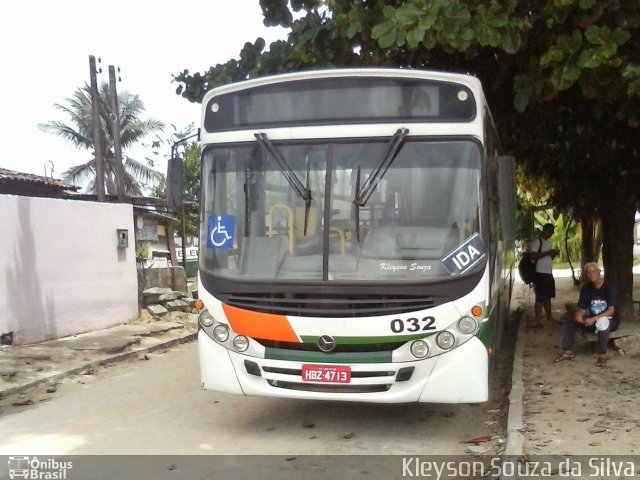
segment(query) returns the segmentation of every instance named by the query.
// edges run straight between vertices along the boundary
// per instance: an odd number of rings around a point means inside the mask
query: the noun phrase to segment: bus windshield
[[[443,260],[471,238],[484,238],[480,229],[481,181],[481,146],[471,139],[435,140],[407,137],[390,158],[388,154],[392,137],[361,140],[272,142],[257,137],[256,143],[211,146],[204,151],[202,166],[202,237],[206,242],[200,252],[200,266],[204,273],[236,281],[373,283],[398,282],[430,282],[478,271],[484,263],[482,247],[474,247],[478,257],[467,270],[452,271]]]

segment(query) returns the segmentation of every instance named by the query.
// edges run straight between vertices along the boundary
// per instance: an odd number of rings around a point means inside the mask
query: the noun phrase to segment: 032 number
[[[421,319],[415,318],[409,318],[405,320],[399,319],[395,319],[391,321],[390,328],[393,333],[401,333],[405,331],[410,332],[427,331],[437,329],[434,325],[435,321],[435,317],[428,316]]]

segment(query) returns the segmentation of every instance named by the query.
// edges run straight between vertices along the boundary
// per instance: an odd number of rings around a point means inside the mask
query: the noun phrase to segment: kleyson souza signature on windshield
[[[408,265],[395,265],[387,262],[383,262],[379,264],[381,270],[390,271],[427,271],[432,270],[432,265],[427,265],[415,263]]]

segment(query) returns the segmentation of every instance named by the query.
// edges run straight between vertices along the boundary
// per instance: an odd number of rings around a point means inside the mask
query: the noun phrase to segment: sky
[[[168,137],[171,123],[181,131],[192,122],[198,127],[201,107],[175,94],[177,84],[172,82],[172,76],[187,68],[192,73],[206,70],[211,66],[237,57],[244,43],[262,37],[269,43],[280,38],[287,38],[285,29],[264,27],[258,0],[184,0],[175,3],[144,0],[110,0],[106,2],[71,0],[27,0],[5,2],[0,20],[0,141],[0,167],[42,175],[51,173],[51,161],[53,165],[53,176],[57,178],[69,167],[86,162],[91,158],[91,152],[78,149],[62,138],[38,129],[38,124],[50,120],[71,121],[53,105],[64,104],[77,88],[89,82],[89,55],[101,58],[103,73],[97,77],[99,82],[108,82],[108,64],[121,68],[121,81],[117,85],[118,91],[126,90],[141,97],[147,111],[142,118],[154,118],[166,123]],[[150,149],[139,147],[127,153],[136,160],[143,161],[145,156],[152,156]],[[158,169],[166,172],[166,159],[159,164]]]

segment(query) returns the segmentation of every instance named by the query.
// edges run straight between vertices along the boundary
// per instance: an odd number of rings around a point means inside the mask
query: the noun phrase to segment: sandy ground
[[[552,305],[556,322],[541,329],[525,328],[523,356],[523,379],[525,391],[524,418],[524,453],[529,454],[591,455],[615,455],[640,454],[640,401],[638,397],[640,386],[640,355],[626,355],[616,351],[610,343],[608,364],[606,368],[595,367],[595,336],[576,335],[576,360],[553,363],[559,352],[562,326],[559,321],[565,314],[565,302],[577,302],[578,290],[568,278],[556,279],[557,295]],[[527,289],[524,300],[524,321],[530,321],[533,314],[534,294]],[[633,330],[640,332],[640,325]],[[630,321],[639,323],[637,318]]]
[[[68,377],[55,386],[56,392],[46,393],[47,384],[0,400],[0,455],[27,452],[32,455],[75,454],[85,455],[100,454],[136,455],[145,454],[185,455],[206,454],[304,455],[330,454],[349,455],[465,455],[469,447],[478,447],[484,454],[497,454],[504,450],[506,413],[512,362],[507,348],[502,351],[493,371],[490,402],[474,404],[374,404],[281,399],[264,397],[240,397],[206,391],[200,388],[196,342],[148,355],[149,360],[134,360],[99,368],[86,374]],[[510,340],[514,329],[505,334]],[[470,439],[483,439],[473,445]]]

